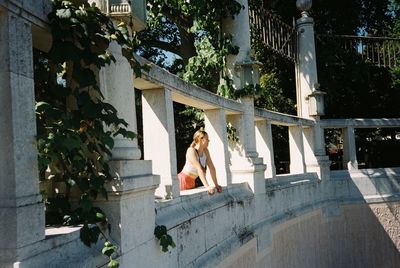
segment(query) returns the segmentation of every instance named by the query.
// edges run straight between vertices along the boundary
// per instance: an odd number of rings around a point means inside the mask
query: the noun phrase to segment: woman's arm
[[[217,177],[216,174],[216,170],[210,155],[208,149],[205,150],[206,155],[206,159],[207,167],[208,167],[210,171],[211,177],[218,192],[222,192],[222,188],[218,183]]]

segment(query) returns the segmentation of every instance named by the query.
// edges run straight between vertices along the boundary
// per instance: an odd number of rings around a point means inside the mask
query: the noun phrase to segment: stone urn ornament
[[[312,0],[297,0],[296,3],[296,7],[300,10],[303,17],[308,17],[309,15],[308,10],[311,9],[312,5]]]

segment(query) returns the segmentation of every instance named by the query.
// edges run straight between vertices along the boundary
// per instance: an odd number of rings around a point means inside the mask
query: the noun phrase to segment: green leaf
[[[90,231],[88,226],[85,224],[80,230],[80,238],[83,243],[87,246],[90,247],[92,242],[91,239]]]
[[[158,225],[155,227],[154,234],[155,235],[157,239],[161,239],[162,236],[166,234],[167,234],[167,230],[166,226],[162,225]]]
[[[71,17],[71,10],[69,9],[60,9],[56,11],[56,16],[63,19],[67,19]]]
[[[104,214],[99,212],[96,213],[96,218],[100,221],[104,221],[106,218]]]
[[[80,137],[74,136],[72,136],[65,138],[62,145],[66,147],[68,151],[72,151],[71,150],[80,148],[82,141],[78,138]]]
[[[115,252],[117,248],[109,242],[108,243],[108,244],[104,246],[102,250],[102,254],[103,254],[109,257]]]
[[[118,261],[114,260],[110,260],[110,261],[107,266],[110,268],[118,268],[119,266],[119,265]]]
[[[88,199],[88,198],[84,196],[82,199],[81,197],[80,204],[84,210],[88,211],[89,210],[93,207],[93,205],[92,201]]]

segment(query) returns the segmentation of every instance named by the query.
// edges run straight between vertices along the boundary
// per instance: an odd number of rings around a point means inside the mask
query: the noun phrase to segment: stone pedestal
[[[154,192],[159,183],[159,176],[151,175],[151,161],[137,160],[119,160],[115,161],[110,161],[110,165],[116,176],[115,180],[107,185],[108,200],[97,201],[97,205],[103,209],[111,226],[111,231],[110,236],[117,243],[122,254],[127,254],[142,244],[152,239],[155,226],[155,217]]]
[[[12,267],[14,263],[26,257],[22,252],[24,247],[44,239],[44,230],[45,226],[44,207],[39,190],[39,185],[37,165],[36,126],[34,92],[32,43],[31,24],[10,12],[0,11],[0,106],[2,110],[0,116],[0,239],[0,267]]]

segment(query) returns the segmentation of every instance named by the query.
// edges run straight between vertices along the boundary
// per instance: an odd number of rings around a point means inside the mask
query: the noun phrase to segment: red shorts
[[[194,179],[188,175],[182,172],[181,171],[178,175],[179,182],[179,186],[180,190],[186,190],[195,188],[195,179]]]

